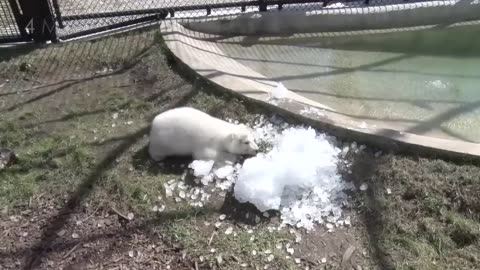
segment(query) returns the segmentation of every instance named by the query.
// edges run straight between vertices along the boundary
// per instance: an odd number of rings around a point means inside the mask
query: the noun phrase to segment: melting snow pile
[[[314,222],[322,223],[326,221],[334,223],[341,217],[340,203],[345,199],[341,177],[337,172],[338,154],[342,151],[331,144],[326,135],[318,135],[312,128],[290,128],[283,131],[274,142],[274,148],[266,154],[260,154],[255,157],[246,160],[239,172],[234,191],[235,197],[241,202],[251,202],[261,211],[273,209],[281,211],[283,223],[311,229]]]
[[[195,176],[199,178],[202,183],[206,185],[216,180],[216,187],[223,190],[229,189],[234,183],[234,195],[239,202],[252,202],[260,211],[273,210],[279,210],[284,224],[313,229],[314,223],[341,223],[341,205],[346,199],[346,195],[342,192],[346,187],[337,171],[337,167],[341,150],[332,144],[330,139],[323,134],[318,135],[312,128],[291,127],[268,124],[257,122],[255,128],[257,140],[261,143],[265,143],[273,146],[271,150],[246,160],[243,165],[237,164],[216,169],[213,162],[195,161],[189,166],[194,170]]]

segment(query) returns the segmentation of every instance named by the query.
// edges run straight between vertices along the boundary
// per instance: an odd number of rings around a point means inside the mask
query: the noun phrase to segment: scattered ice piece
[[[301,260],[300,258],[295,258],[294,261],[295,259],[295,263],[300,264]]]
[[[176,197],[175,200],[175,202],[180,202],[183,200],[179,197]]]
[[[218,228],[223,224],[220,222],[216,222],[215,225],[216,228]]]
[[[158,206],[156,205],[152,207],[152,211],[155,212],[159,211],[158,210]]]
[[[288,93],[288,89],[281,83],[278,83],[276,87],[272,90],[272,94],[273,98],[277,99],[281,99],[286,97]]]
[[[253,232],[252,228],[251,230],[250,228],[247,232],[248,234],[252,234]]]
[[[212,169],[214,164],[214,160],[207,161],[201,160],[194,160],[190,165],[189,163],[189,168],[192,168],[194,172],[193,172],[195,177],[201,177],[208,176],[210,173]]]
[[[73,239],[78,239],[79,237],[80,236],[76,233],[74,233],[71,235]]]
[[[257,253],[257,251],[256,250],[252,250],[252,254],[254,257]]]
[[[387,188],[386,191],[386,192],[389,196],[392,192],[390,188]]]
[[[112,116],[113,119],[117,119],[119,114],[117,113],[113,113]]]
[[[295,254],[294,253],[294,249],[292,248],[288,248],[286,249],[287,253],[289,253],[291,255]]]
[[[241,266],[242,267],[244,268],[248,266],[248,264],[246,263],[242,263]]]
[[[225,220],[226,216],[225,214],[222,214],[219,216],[219,220],[223,220],[221,221]]]
[[[133,121],[127,121],[126,124],[129,125],[133,124]]]
[[[321,263],[326,263],[327,261],[326,257],[322,258],[321,259]]]
[[[302,238],[300,234],[297,234],[296,237],[295,242],[296,240],[296,244],[297,243],[301,242]]]
[[[368,128],[368,126],[366,122],[362,121],[359,126],[360,129],[364,129]]]
[[[349,215],[345,220],[344,222],[346,226],[350,226],[351,224],[351,220]]]
[[[13,222],[18,222],[19,220],[20,219],[16,216],[10,216],[9,219]]]
[[[128,253],[129,257],[134,257],[134,252],[133,251],[129,251]]]
[[[184,191],[182,189],[179,193],[179,197],[183,199],[185,199],[186,195]]]
[[[271,262],[272,260],[273,262],[274,257],[274,256],[275,255],[271,254],[267,257],[267,261]]]
[[[166,208],[165,205],[161,205],[159,209],[158,208],[158,212],[163,212],[165,209]]]
[[[210,251],[211,253],[215,253],[216,251],[215,247],[214,249],[213,247]]]
[[[232,174],[234,171],[234,167],[231,165],[226,165],[224,166],[214,170],[214,172],[215,176],[219,179],[224,179],[228,177],[226,176],[232,175]]]
[[[166,197],[171,197],[173,195],[173,191],[170,185],[166,184],[164,184],[165,193]]]
[[[134,218],[134,214],[132,213],[128,213],[127,216],[128,219],[131,220]]]
[[[282,249],[282,245],[283,247],[282,243],[277,243],[276,246],[277,249]]]
[[[307,107],[303,109],[300,112],[301,115],[313,115],[322,116],[326,115],[319,109],[314,107]]]
[[[225,232],[226,235],[232,234],[233,230],[233,228],[232,227],[228,227]]]
[[[268,249],[263,252],[266,254],[270,254],[273,252],[269,249]]]
[[[253,234],[250,238],[250,240],[252,243],[255,239],[255,237]]]
[[[359,189],[362,191],[366,191],[368,188],[368,184],[366,183],[364,183],[360,185]]]
[[[326,224],[326,228],[330,230],[331,228],[332,230],[334,226],[332,225],[334,224],[328,223]]]

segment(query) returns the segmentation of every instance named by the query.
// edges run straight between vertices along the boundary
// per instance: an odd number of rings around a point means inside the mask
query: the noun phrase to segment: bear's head
[[[259,148],[255,142],[255,138],[251,129],[245,125],[239,124],[236,129],[232,130],[227,139],[226,147],[229,152],[234,154],[243,155],[255,155]]]

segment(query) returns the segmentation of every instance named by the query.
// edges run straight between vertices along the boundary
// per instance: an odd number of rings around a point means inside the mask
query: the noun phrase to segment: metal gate
[[[246,11],[251,12],[264,12],[272,8],[281,9],[285,6],[294,5],[314,5],[319,8],[326,6],[331,0],[200,0],[105,0],[101,1],[95,0],[0,0],[0,42],[31,41],[45,42],[49,40],[55,42],[105,31],[148,22],[174,18],[189,18],[241,13]],[[369,0],[335,0],[335,2],[361,2],[368,5]],[[382,0],[386,3],[394,1],[409,1],[407,0]]]

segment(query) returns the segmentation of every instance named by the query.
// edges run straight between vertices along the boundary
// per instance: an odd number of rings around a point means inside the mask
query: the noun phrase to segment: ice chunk
[[[225,166],[215,169],[214,172],[215,176],[219,179],[224,179],[228,177],[228,176],[233,174],[234,172],[234,167],[231,165],[225,165]],[[213,164],[212,165],[213,167]]]
[[[273,98],[277,99],[281,99],[287,97],[288,91],[288,90],[282,83],[278,83],[276,87],[272,90],[272,94]]]
[[[195,160],[188,166],[193,169],[195,178],[196,177],[203,177],[209,175],[211,171],[214,164],[214,160],[205,161],[203,160]]]

